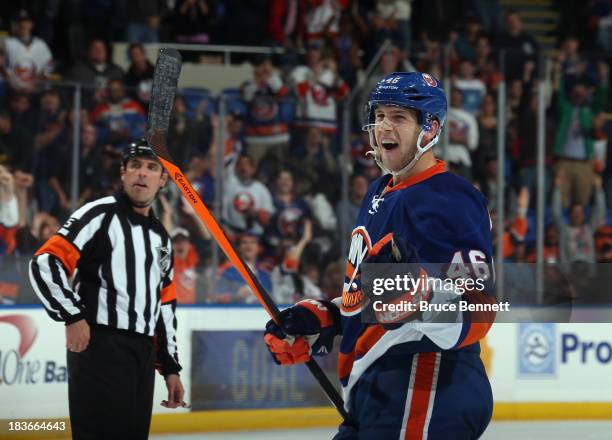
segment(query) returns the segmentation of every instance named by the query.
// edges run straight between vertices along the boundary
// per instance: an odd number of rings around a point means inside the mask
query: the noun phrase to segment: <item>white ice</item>
[[[612,421],[554,421],[538,422],[518,421],[514,422],[493,422],[481,438],[483,440],[528,440],[608,440],[612,439]],[[152,435],[149,439],[156,440],[264,440],[330,440],[335,433],[335,429],[304,429],[302,430],[276,430],[189,434]]]

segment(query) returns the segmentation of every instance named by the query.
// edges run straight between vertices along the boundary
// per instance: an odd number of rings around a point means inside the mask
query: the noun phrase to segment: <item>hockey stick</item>
[[[181,57],[177,50],[171,49],[161,49],[155,68],[149,110],[149,128],[147,134],[148,143],[154,151],[176,185],[204,223],[218,244],[238,271],[269,315],[280,326],[280,311],[270,295],[237,252],[216,220],[202,201],[182,171],[174,162],[167,148],[167,135],[171,112],[181,68]],[[311,357],[306,365],[329,399],[343,418],[347,418],[343,400],[315,360]]]

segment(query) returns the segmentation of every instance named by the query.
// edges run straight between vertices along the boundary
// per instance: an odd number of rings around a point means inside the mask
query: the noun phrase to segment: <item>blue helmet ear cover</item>
[[[374,111],[378,105],[394,105],[415,110],[418,116],[418,121],[424,131],[431,131],[432,121],[436,119],[442,128],[446,118],[447,108],[446,95],[441,83],[438,79],[426,73],[416,72],[395,72],[387,75],[379,81],[370,95],[367,108],[368,113],[367,118],[368,125],[374,123]]]

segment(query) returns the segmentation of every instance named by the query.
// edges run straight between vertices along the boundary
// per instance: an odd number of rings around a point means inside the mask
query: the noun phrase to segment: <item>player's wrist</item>
[[[319,330],[323,328],[340,328],[340,313],[336,305],[328,301],[313,299],[305,299],[295,304],[295,307],[300,307],[307,310],[310,314],[316,318],[318,324]]]

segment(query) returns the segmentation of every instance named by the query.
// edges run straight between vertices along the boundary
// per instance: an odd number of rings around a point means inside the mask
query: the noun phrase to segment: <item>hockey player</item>
[[[365,128],[369,132],[373,156],[386,174],[372,183],[362,203],[352,235],[342,296],[331,302],[312,300],[302,301],[282,312],[280,326],[271,321],[267,324],[264,339],[276,362],[284,365],[305,362],[314,354],[330,352],[334,336],[341,335],[338,372],[348,417],[340,427],[335,439],[476,439],[483,433],[490,420],[492,412],[492,393],[479,353],[479,341],[491,327],[492,315],[476,316],[468,312],[458,313],[453,323],[430,322],[436,317],[414,319],[402,324],[386,325],[365,322],[362,315],[368,301],[361,290],[360,277],[363,262],[415,262],[419,264],[444,263],[444,272],[435,276],[455,278],[455,271],[492,261],[490,221],[484,196],[467,181],[448,172],[445,163],[435,158],[432,149],[438,140],[445,120],[447,107],[445,93],[436,77],[419,72],[389,74],[379,81],[368,102],[368,123]],[[486,292],[466,292],[460,298],[471,303],[493,304],[496,300]],[[436,301],[440,294],[434,290],[428,294],[430,301]],[[492,281],[493,273],[482,275]]]
[[[30,278],[33,288],[52,319],[65,323],[68,373],[68,397],[73,439],[148,439],[152,408],[156,364],[166,383],[169,398],[161,404],[172,409],[183,405],[184,389],[180,379],[176,335],[176,292],[173,280],[173,261],[170,239],[164,227],[151,210],[151,205],[169,177],[151,148],[143,140],[129,144],[124,152],[121,170],[122,190],[116,194],[93,201],[76,210],[68,221],[36,253],[30,264]]]

